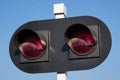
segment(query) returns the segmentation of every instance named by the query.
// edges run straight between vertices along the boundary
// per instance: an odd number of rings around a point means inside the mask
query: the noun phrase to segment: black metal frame
[[[84,70],[93,68],[99,65],[105,60],[109,53],[111,48],[112,41],[110,32],[106,25],[100,20],[94,17],[88,16],[81,16],[79,17],[68,18],[60,19],[55,19],[49,20],[35,21],[29,22],[23,25],[18,29],[16,30],[11,39],[9,48],[10,54],[10,56],[13,62],[16,66],[17,67],[21,70],[28,73],[37,73],[54,72],[63,72],[77,70]],[[73,24],[77,24],[75,23],[79,23],[84,25],[88,27],[88,29],[90,25],[91,26],[96,25],[99,29],[100,30],[92,29],[95,30],[98,36],[98,43],[97,41],[98,46],[97,50],[93,53],[96,53],[100,55],[97,57],[81,58],[81,57],[77,55],[78,57],[79,58],[71,59],[68,57],[74,52],[70,52],[70,48],[67,46],[65,38],[64,39],[65,31]],[[49,46],[47,50],[48,50],[46,54],[48,54],[48,60],[46,61],[32,62],[30,63],[27,62],[23,64],[24,63],[20,63],[21,56],[20,53],[15,45],[14,41],[13,43],[16,33],[17,33],[22,30],[24,30],[25,29],[29,29],[35,32],[47,31],[50,34],[42,34],[45,36],[49,36],[46,38],[48,38],[47,42],[47,46]]]

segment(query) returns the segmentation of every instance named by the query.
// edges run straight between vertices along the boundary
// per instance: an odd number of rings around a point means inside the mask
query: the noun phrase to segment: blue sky
[[[9,55],[9,43],[12,36],[16,29],[23,24],[29,21],[40,20],[50,19],[54,19],[53,10],[53,4],[58,3],[65,3],[65,4],[67,8],[67,17],[81,16],[85,15],[94,16],[100,19],[104,22],[105,22],[108,27],[110,30],[112,37],[112,47],[109,55],[105,61],[102,64],[95,68],[89,70],[79,71],[73,71],[67,72],[67,74],[68,80],[120,80],[120,50],[120,40],[120,30],[120,0],[0,0],[0,45],[1,43],[0,49],[1,53],[0,51],[0,80],[56,80],[57,73],[56,75],[55,71],[54,73],[34,74],[31,74],[25,73],[16,68],[14,64],[13,64]]]

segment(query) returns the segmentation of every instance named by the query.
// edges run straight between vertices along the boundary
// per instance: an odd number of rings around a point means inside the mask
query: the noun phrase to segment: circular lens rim
[[[65,39],[65,40],[70,49],[74,52],[73,53],[79,56],[84,56],[89,55],[93,50],[94,52],[95,47],[96,49],[97,41],[96,36],[94,32],[94,31],[91,30],[86,26],[82,24],[78,23],[77,23],[75,24],[74,24],[67,28],[67,30],[65,32],[65,37],[64,35]],[[94,47],[91,48],[88,52],[84,53],[80,53],[74,50],[71,45],[71,40],[75,38],[70,38],[67,36],[68,31],[70,31],[72,26],[72,29],[74,27],[75,29],[76,26],[75,25],[80,25],[78,26],[77,27],[78,27],[82,26],[89,30],[90,34],[91,34],[94,41]],[[76,38],[78,37],[74,37]],[[78,39],[80,39],[79,37]]]
[[[26,43],[26,41],[24,42],[24,41],[19,41],[20,38],[26,39],[24,38],[24,34],[28,34],[28,36],[31,34],[35,35],[35,37],[37,37],[41,42],[44,47],[44,51],[42,51],[42,53],[38,57],[35,57],[35,58],[31,58],[27,56],[25,54],[20,51],[21,53],[25,58],[29,60],[36,60],[36,59],[39,59],[40,57],[43,56],[46,50],[47,42],[44,36],[41,33],[37,33],[35,31],[32,31],[33,30],[25,29],[18,32],[18,34],[15,36],[15,39],[13,40],[18,41],[14,43],[16,44],[17,47],[18,47],[18,50],[20,45],[24,44],[24,43]],[[28,43],[31,43],[31,42],[28,42]],[[25,33],[28,32],[28,33]],[[29,34],[29,33],[31,33]],[[34,44],[34,43],[33,43]]]

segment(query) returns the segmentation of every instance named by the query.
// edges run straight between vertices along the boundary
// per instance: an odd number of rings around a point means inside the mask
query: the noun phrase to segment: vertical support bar
[[[65,3],[57,3],[59,4],[54,4],[54,12],[53,12],[55,16],[55,19],[65,18],[67,14],[65,5],[63,4]],[[67,73],[65,72],[57,72],[57,80],[67,80]]]
[[[67,73],[65,72],[62,73],[60,72],[61,73],[57,72],[57,80],[67,80]]]
[[[54,14],[56,19],[63,18],[65,18],[67,14],[65,5],[63,4],[65,3],[61,3],[57,4],[54,4]]]

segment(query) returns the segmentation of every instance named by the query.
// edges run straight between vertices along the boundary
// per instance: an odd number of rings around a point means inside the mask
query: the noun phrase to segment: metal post
[[[56,19],[65,18],[67,14],[66,13],[66,8],[64,4],[65,3],[57,3],[59,4],[54,4],[54,14]],[[67,73],[65,72],[57,72],[57,80],[67,80]]]
[[[65,3],[57,3],[59,4],[54,4],[54,14],[56,19],[63,18],[65,18],[67,14],[66,13],[66,8],[64,4]]]
[[[57,72],[57,80],[67,80],[67,73],[65,72],[61,73],[63,72]]]

